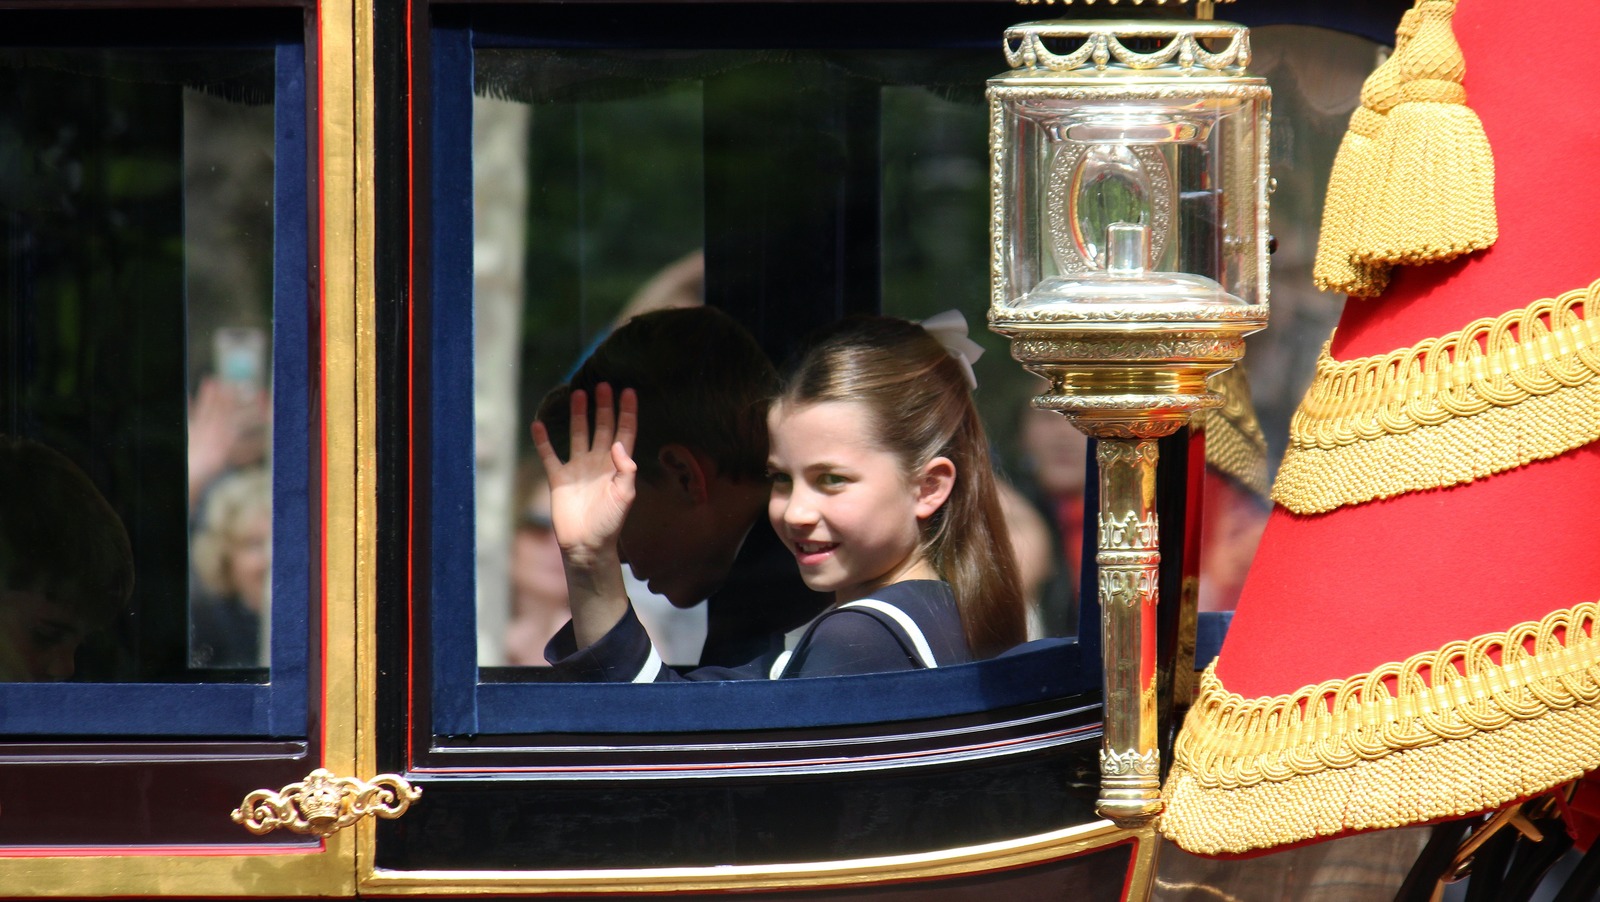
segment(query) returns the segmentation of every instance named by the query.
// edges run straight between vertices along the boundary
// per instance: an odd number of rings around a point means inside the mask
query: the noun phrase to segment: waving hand
[[[601,382],[595,389],[595,419],[592,436],[588,421],[588,394],[580,389],[571,392],[569,456],[565,464],[560,460],[542,423],[532,423],[533,440],[547,472],[552,493],[552,518],[557,541],[570,560],[588,560],[599,554],[614,553],[623,521],[634,498],[637,465],[631,457],[637,429],[637,397],[632,389],[623,389],[619,403],[614,404],[612,386]]]

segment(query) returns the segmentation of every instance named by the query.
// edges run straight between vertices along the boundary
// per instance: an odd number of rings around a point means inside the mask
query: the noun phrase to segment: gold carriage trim
[[[1311,514],[1408,492],[1460,484],[1559,455],[1600,438],[1600,281],[1501,315],[1475,321],[1462,330],[1381,356],[1334,362],[1324,346],[1312,384],[1291,422],[1289,445],[1273,489],[1273,500],[1298,514]]]
[[[1596,634],[1600,603],[1590,601],[1499,633],[1458,642],[1350,678],[1309,685],[1290,695],[1249,699],[1227,691],[1210,666],[1175,744],[1174,763],[1166,785],[1161,831],[1188,851],[1203,854],[1233,854],[1349,832],[1389,828],[1486,811],[1575,779],[1600,764],[1600,642]]]

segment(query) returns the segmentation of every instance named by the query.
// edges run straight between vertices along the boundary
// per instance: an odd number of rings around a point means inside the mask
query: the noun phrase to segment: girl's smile
[[[907,579],[938,578],[921,552],[919,523],[939,509],[955,477],[952,463],[939,457],[912,480],[896,455],[877,446],[868,408],[856,402],[834,401],[803,405],[776,405],[768,419],[771,449],[769,464],[773,487],[768,511],[775,530],[797,559],[803,580],[814,590],[833,592],[840,603],[865,597],[881,586]]]

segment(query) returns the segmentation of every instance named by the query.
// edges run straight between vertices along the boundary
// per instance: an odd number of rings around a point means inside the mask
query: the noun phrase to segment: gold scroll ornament
[[[279,791],[262,789],[251,792],[231,815],[232,820],[259,836],[281,828],[297,833],[327,836],[369,815],[390,819],[400,817],[423,792],[395,774],[380,774],[369,782],[350,777],[337,777],[327,770],[318,768],[302,781],[290,784]]]

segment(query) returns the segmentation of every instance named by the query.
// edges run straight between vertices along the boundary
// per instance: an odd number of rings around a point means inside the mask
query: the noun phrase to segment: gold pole
[[[1156,615],[1159,598],[1159,544],[1155,494],[1158,447],[1156,440],[1102,439],[1097,444],[1100,485],[1097,556],[1104,654],[1104,729],[1101,755],[1101,790],[1098,813],[1121,826],[1138,826],[1162,810],[1157,718]]]

